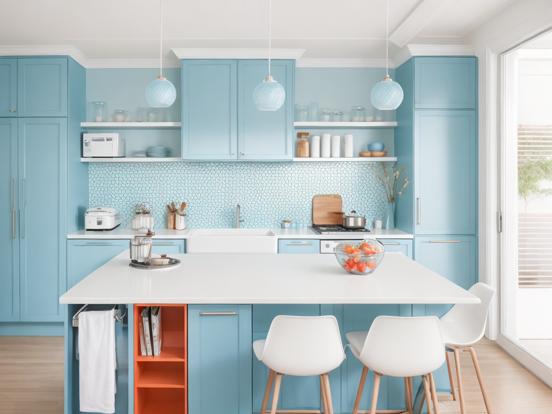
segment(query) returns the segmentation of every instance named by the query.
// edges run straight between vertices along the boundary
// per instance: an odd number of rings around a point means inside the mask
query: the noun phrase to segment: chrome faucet
[[[241,208],[240,204],[238,204],[236,205],[235,216],[235,220],[234,227],[236,228],[240,228],[242,223],[245,221],[241,218]]]

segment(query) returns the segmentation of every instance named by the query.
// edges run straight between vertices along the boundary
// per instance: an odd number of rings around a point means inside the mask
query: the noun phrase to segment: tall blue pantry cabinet
[[[0,261],[5,264],[0,275],[0,335],[63,335],[63,309],[58,303],[58,298],[66,289],[66,233],[77,230],[88,202],[87,167],[80,163],[80,122],[85,118],[85,69],[69,57],[12,57],[0,59],[0,158],[0,192],[8,196],[0,199]]]
[[[414,255],[415,260],[445,276],[455,283],[467,289],[478,280],[477,267],[477,62],[475,57],[414,57],[396,69],[396,79],[404,87],[405,99],[397,112],[398,126],[395,137],[395,147],[399,165],[403,167],[413,183],[398,201],[396,222],[399,229],[415,234]],[[413,309],[413,315],[432,314],[440,316],[451,307],[442,305],[415,305]],[[439,388],[448,388],[445,370],[440,370],[437,380]]]

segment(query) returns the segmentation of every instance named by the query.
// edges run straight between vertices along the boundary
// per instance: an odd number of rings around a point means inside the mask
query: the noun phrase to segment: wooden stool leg
[[[374,373],[374,381],[372,398],[370,414],[376,414],[378,397],[380,384],[381,376],[380,374],[376,373]]]
[[[327,394],[326,396],[325,385],[323,375],[320,375],[320,387],[321,405],[323,406],[324,414],[328,414],[329,411],[328,407]]]
[[[406,407],[408,414],[413,414],[413,401],[411,385],[411,378],[409,377],[405,377],[404,379],[405,393],[405,397]]]
[[[276,414],[279,396],[282,378],[281,374],[276,373],[275,378],[275,382],[272,401],[272,405],[271,414]]]
[[[478,380],[483,397],[486,408],[488,414],[491,414],[491,408],[490,403],[483,381],[480,369],[476,352],[474,348],[470,347],[469,349]]]
[[[446,358],[448,373],[449,381],[450,383],[451,393],[453,401],[456,401],[457,399],[456,393],[451,364],[450,355],[448,351],[446,353]]]
[[[435,380],[433,374],[429,374],[430,383],[432,398],[433,403],[435,412],[436,414],[440,414],[440,410],[436,389]]]
[[[423,378],[424,391],[425,395],[425,400],[427,404],[427,414],[432,414],[432,412],[431,408],[432,402],[430,386],[430,380],[428,375],[424,375]]]
[[[456,348],[454,350],[454,355],[456,370],[457,377],[458,397],[459,402],[460,406],[460,412],[461,414],[465,414],[465,410],[463,394],[463,390],[461,377],[460,354],[460,350]]]
[[[353,410],[353,414],[357,414],[359,409],[360,403],[362,397],[363,389],[365,385],[366,380],[369,369],[365,366],[363,366],[363,367],[359,384],[355,401]]]
[[[327,404],[327,414],[334,414],[333,407],[332,397],[330,383],[328,374],[324,374],[323,377],[324,381],[324,385]]]
[[[265,414],[267,405],[270,395],[272,386],[274,379],[274,371],[270,370],[269,371],[268,378],[262,403],[261,410],[260,414]]]

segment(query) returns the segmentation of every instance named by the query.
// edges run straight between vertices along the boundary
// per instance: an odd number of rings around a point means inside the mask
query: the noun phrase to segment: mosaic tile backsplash
[[[289,218],[301,225],[311,225],[311,200],[313,195],[336,193],[342,194],[345,211],[355,209],[366,216],[370,223],[375,218],[383,218],[386,206],[385,191],[376,176],[381,170],[380,163],[359,163],[337,162],[318,163],[208,162],[179,162],[169,163],[89,164],[89,206],[115,207],[122,214],[122,226],[129,226],[133,215],[133,208],[137,203],[146,202],[154,209],[156,228],[165,228],[166,204],[171,201],[186,201],[189,205],[187,223],[189,228],[207,228],[232,227],[234,222],[235,206],[239,203],[242,209],[243,227],[277,227],[282,219]]]

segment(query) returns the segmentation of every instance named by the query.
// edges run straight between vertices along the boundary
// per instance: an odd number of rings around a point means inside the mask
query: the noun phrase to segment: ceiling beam
[[[389,40],[394,44],[402,48],[418,35],[431,21],[440,9],[451,0],[421,0],[416,6],[389,36]]]

